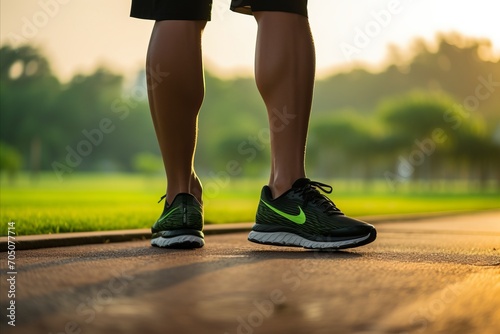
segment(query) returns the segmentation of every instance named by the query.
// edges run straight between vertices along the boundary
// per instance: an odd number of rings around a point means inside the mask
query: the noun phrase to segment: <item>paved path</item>
[[[16,302],[16,327],[8,326],[5,315],[8,304],[5,261],[6,253],[2,253],[1,308],[1,333],[179,333],[257,334],[262,333],[466,333],[497,334],[500,327],[500,211],[478,214],[376,225],[380,234],[376,243],[356,249],[334,252],[319,252],[290,248],[277,248],[248,243],[244,233],[208,236],[206,248],[196,250],[165,250],[149,247],[147,241],[143,241],[22,251],[17,251]]]

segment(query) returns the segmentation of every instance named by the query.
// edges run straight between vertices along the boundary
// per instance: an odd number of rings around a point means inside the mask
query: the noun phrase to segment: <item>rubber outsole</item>
[[[352,248],[362,246],[372,242],[376,239],[376,231],[375,228],[372,232],[366,235],[347,240],[323,242],[308,240],[301,236],[288,232],[260,232],[252,231],[249,233],[248,240],[252,242],[261,244],[279,246],[302,247],[308,249],[341,249]]]
[[[205,242],[203,238],[197,236],[189,235],[180,235],[182,236],[177,236],[169,238],[159,237],[151,239],[151,245],[155,247],[166,248],[176,248],[185,249],[200,248],[204,246]]]

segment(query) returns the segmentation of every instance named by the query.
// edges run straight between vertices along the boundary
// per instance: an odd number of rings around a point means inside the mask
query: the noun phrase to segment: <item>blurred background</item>
[[[362,1],[350,2],[310,0],[309,15],[317,52],[317,78],[307,153],[307,170],[311,178],[332,183],[335,189],[334,200],[347,213],[358,216],[384,214],[487,209],[500,208],[500,31],[491,29],[500,5],[493,1],[457,2],[450,1]],[[155,201],[164,193],[165,184],[161,160],[148,109],[144,64],[152,22],[129,18],[130,1],[114,0],[24,0],[20,2],[0,0],[0,89],[0,135],[1,223],[16,219],[21,234],[148,227],[162,209]],[[204,55],[207,93],[201,113],[196,165],[205,187],[206,218],[208,223],[251,221],[260,189],[269,174],[269,144],[266,115],[252,76],[256,26],[252,17],[229,12],[228,1],[214,0],[212,18],[204,34]],[[235,174],[228,167],[229,162],[235,162],[242,168]]]

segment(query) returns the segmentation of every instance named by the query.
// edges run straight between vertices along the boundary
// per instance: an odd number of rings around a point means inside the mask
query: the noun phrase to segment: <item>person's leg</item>
[[[173,248],[198,248],[204,246],[203,224],[202,187],[194,170],[194,156],[197,138],[197,129],[198,115],[204,95],[204,86],[201,51],[201,35],[207,21],[187,20],[163,20],[155,22],[147,54],[147,71],[148,93],[152,117],[164,164],[167,178],[166,200],[163,212],[158,220],[153,224],[151,244],[158,247]]]
[[[207,21],[177,20],[156,21],[154,26],[147,54],[147,77],[150,107],[156,134],[160,147],[167,177],[167,203],[171,203],[178,193],[191,193],[201,202],[202,188],[194,170],[193,163],[197,137],[197,128],[198,114],[204,95],[204,85],[202,64],[201,37]]]
[[[305,177],[305,169],[304,165],[306,140],[313,93],[315,66],[315,54],[313,41],[307,17],[293,13],[273,11],[257,11],[253,13],[258,23],[258,29],[255,66],[256,83],[267,108],[271,135],[271,156],[272,161],[269,185],[275,198],[289,190],[297,179]]]
[[[313,93],[315,66],[315,52],[307,17],[306,0],[278,0],[274,1],[254,0],[251,7],[258,23],[258,33],[256,55],[256,81],[267,108],[271,135],[272,166],[269,186],[263,187],[256,215],[256,220],[248,237],[249,241],[269,245],[294,246],[315,249],[339,249],[356,247],[365,245],[375,240],[376,232],[374,227],[361,221],[345,216],[323,192],[328,194],[332,192],[332,186],[305,178],[305,169],[304,164],[307,133]]]

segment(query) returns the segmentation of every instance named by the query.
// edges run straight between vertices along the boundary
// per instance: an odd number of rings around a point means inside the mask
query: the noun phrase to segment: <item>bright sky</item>
[[[358,62],[362,62],[374,65],[383,60],[389,44],[395,44],[404,49],[409,47],[411,40],[418,36],[432,41],[437,32],[457,31],[467,36],[488,38],[492,41],[496,55],[500,55],[500,29],[495,26],[500,10],[500,3],[496,0],[357,0],[353,1],[309,0],[309,15],[316,46],[318,75],[325,75],[335,69]],[[65,81],[77,72],[89,72],[99,64],[104,64],[119,72],[134,73],[143,66],[149,37],[153,22],[129,18],[130,0],[0,0],[0,42],[19,45],[20,41],[27,41],[41,47],[50,60],[56,73]],[[230,0],[214,0],[212,19],[204,33],[204,56],[207,67],[223,75],[252,75],[256,27],[254,19],[250,16],[233,13],[228,8]]]

